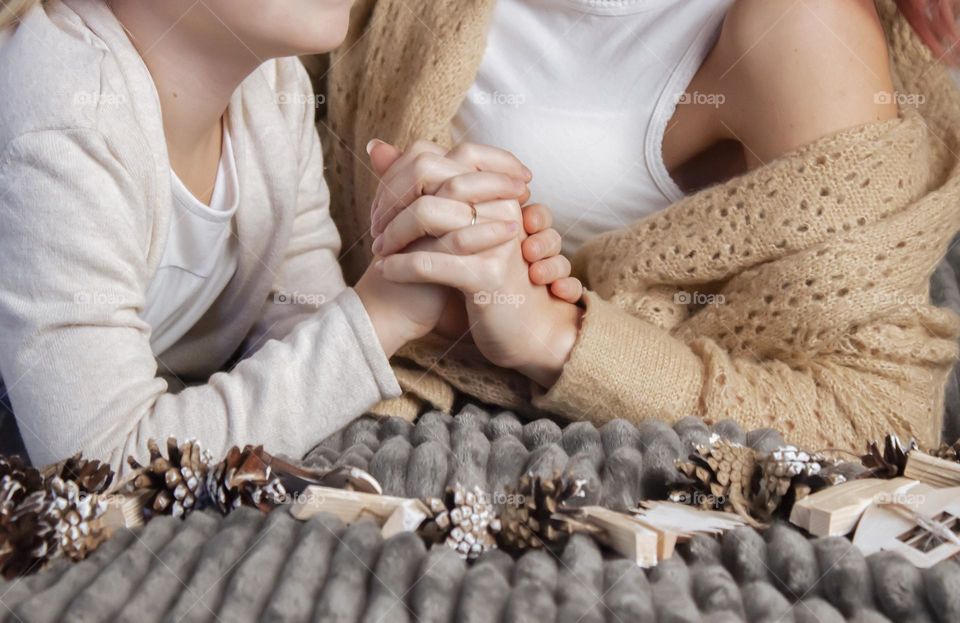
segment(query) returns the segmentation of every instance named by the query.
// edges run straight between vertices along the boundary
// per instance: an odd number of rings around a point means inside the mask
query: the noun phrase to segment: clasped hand
[[[374,262],[357,287],[358,292],[382,291],[381,299],[401,307],[409,328],[401,332],[403,342],[437,330],[456,340],[469,334],[483,355],[496,365],[516,369],[545,387],[554,384],[575,343],[581,310],[574,305],[583,292],[580,282],[570,276],[570,262],[560,254],[560,235],[552,229],[549,209],[537,204],[525,206],[531,173],[515,156],[498,148],[466,144],[449,152],[432,143],[419,142],[404,153],[383,142],[373,141],[368,148],[375,171],[382,179],[371,210]]]

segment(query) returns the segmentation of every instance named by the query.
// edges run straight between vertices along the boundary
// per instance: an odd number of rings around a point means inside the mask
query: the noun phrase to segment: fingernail
[[[369,157],[375,147],[384,142],[381,140],[376,138],[369,141],[366,146],[366,151]]]
[[[525,181],[528,182],[532,180],[533,176],[533,174],[531,170],[525,166],[523,168],[523,172],[525,177]]]
[[[375,271],[382,273],[383,271],[384,260],[380,259],[379,259],[375,261],[373,266]]]
[[[383,247],[383,240],[382,236],[377,236],[373,243],[372,249],[375,254],[379,255]]]

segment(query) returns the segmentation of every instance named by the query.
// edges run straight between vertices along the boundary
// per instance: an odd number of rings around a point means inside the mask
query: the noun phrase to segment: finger
[[[571,266],[569,260],[560,254],[537,262],[532,264],[529,269],[529,274],[531,282],[538,285],[545,285],[569,276],[571,272]]]
[[[454,200],[429,195],[418,198],[406,209],[400,212],[374,241],[372,249],[375,255],[384,256],[400,251],[413,242],[425,236],[440,237],[455,230],[469,226],[473,218],[473,209],[470,205]]]
[[[379,139],[373,139],[367,144],[366,149],[371,161],[371,165],[377,177],[381,177],[404,155],[399,149]],[[378,189],[375,195],[375,199],[371,204],[371,209],[370,216],[372,221],[377,203],[376,199],[380,191],[378,184]]]
[[[583,286],[579,279],[572,277],[567,277],[550,283],[551,293],[558,298],[572,304],[579,302],[583,295]]]
[[[367,144],[366,149],[375,173],[378,177],[382,177],[394,163],[403,156],[403,152],[396,147],[381,140],[375,138]]]
[[[524,185],[524,190],[521,194],[517,199],[520,205],[526,205],[529,201],[531,197],[531,192],[529,186]]]
[[[443,191],[436,185],[435,180],[451,181],[457,177],[456,175],[449,176],[444,180],[444,173],[438,173],[430,178],[425,178],[423,187],[420,196],[428,196],[435,195],[477,205],[501,203],[508,200],[513,207],[508,216],[499,216],[491,215],[490,218],[501,218],[513,220],[519,218],[513,214],[519,212],[519,205],[529,199],[529,189],[525,186],[519,197],[511,196],[501,198],[496,196],[501,194],[512,195],[514,191],[508,190],[501,192],[496,192],[497,188],[490,188],[486,190],[476,188],[475,184],[485,184],[482,180],[470,180],[468,190],[475,188],[476,192],[462,192],[461,196],[490,197],[485,199],[469,200],[462,200]],[[381,200],[379,210],[372,214],[371,221],[372,225],[371,232],[374,237],[381,235],[396,216],[404,211],[412,203],[404,203],[409,200],[416,201],[412,194],[394,202]],[[500,188],[509,188],[511,183],[507,178],[502,178]],[[503,214],[503,209],[497,211]],[[454,187],[459,183],[453,182]],[[492,176],[499,174],[488,174]]]
[[[543,204],[536,203],[527,205],[522,208],[525,231],[531,235],[550,228],[552,224],[552,212]]]
[[[410,253],[395,254],[377,261],[375,267],[387,280],[399,283],[426,283],[443,285],[467,292],[473,292],[481,289],[480,282],[481,267],[475,255],[460,256],[442,252],[419,251]]]
[[[462,228],[447,234],[438,241],[439,247],[448,253],[463,256],[471,255],[491,249],[516,238],[521,226],[516,222],[494,221]]]
[[[374,235],[379,235],[392,218],[420,196],[437,194],[443,183],[453,177],[469,172],[465,167],[434,153],[426,152],[420,154],[407,163],[401,158],[381,182],[373,205],[372,220]]]
[[[520,179],[525,182],[530,182],[532,178],[532,173],[515,155],[508,151],[496,147],[471,143],[461,143],[447,153],[448,158],[478,171],[499,172]]]
[[[426,236],[438,238],[456,230],[470,226],[474,217],[474,211],[469,204],[444,198],[427,195],[417,199],[406,209],[402,211],[386,226],[381,234],[375,238],[372,248],[374,255],[385,256],[401,251],[417,240]],[[501,200],[475,204],[477,223],[496,221],[514,222],[519,223],[519,204],[514,200]]]
[[[443,148],[429,141],[417,141],[412,145],[383,173],[375,172],[380,180],[371,208],[371,218],[375,215],[382,201],[385,186],[391,183],[397,177],[412,166],[414,161],[424,154],[433,154],[442,157],[445,152]]]
[[[522,242],[522,250],[524,259],[531,264],[547,258],[561,254],[562,240],[560,235],[555,229],[548,229],[534,234]]]
[[[526,190],[526,185],[523,181],[505,174],[489,172],[474,172],[454,176],[446,180],[434,194],[441,197],[449,198],[471,204],[504,199],[518,199]]]
[[[474,203],[478,213],[478,221],[481,222],[485,220],[504,220],[521,222],[521,212],[520,205],[516,199],[506,199],[502,200]]]

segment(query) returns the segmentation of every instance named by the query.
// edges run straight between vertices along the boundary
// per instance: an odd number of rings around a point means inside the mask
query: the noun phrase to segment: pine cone
[[[442,541],[465,558],[472,559],[497,546],[496,534],[501,530],[501,524],[487,495],[479,488],[469,491],[459,485],[448,490],[444,500],[434,498],[427,501],[427,505],[434,515],[421,530],[421,534],[430,541],[437,542]]]
[[[519,551],[547,546],[561,546],[576,529],[577,524],[572,520],[578,512],[569,504],[573,499],[585,497],[584,482],[579,480],[571,480],[558,474],[551,478],[536,477],[529,473],[523,476],[516,491],[508,495],[510,499],[501,512],[501,531],[498,537],[503,548]]]
[[[906,448],[896,435],[890,434],[885,437],[883,450],[881,450],[877,441],[870,442],[867,446],[867,453],[860,457],[862,463],[867,470],[862,477],[868,477],[890,479],[903,475],[907,461],[907,454],[919,447],[913,439]]]
[[[960,463],[960,439],[958,439],[952,444],[948,444],[944,443],[937,449],[931,452],[932,456],[943,459]]]
[[[843,482],[845,478],[834,470],[838,462],[819,454],[811,454],[799,450],[793,446],[784,446],[765,455],[759,462],[761,476],[759,489],[753,503],[754,514],[766,521],[771,520],[777,511],[788,513],[795,502],[820,489]]]
[[[232,447],[224,460],[208,471],[206,486],[213,503],[222,514],[227,514],[241,505],[253,506],[266,513],[286,501],[287,493],[280,479],[270,466],[272,457],[264,451],[262,446],[255,447],[248,445],[242,451],[236,446]]]
[[[149,439],[150,463],[146,466],[141,465],[132,457],[127,458],[129,465],[136,471],[132,480],[127,484],[126,493],[145,496],[144,508],[147,514],[161,515],[166,514],[181,517],[198,508],[202,508],[207,498],[206,482],[209,468],[209,455],[201,450],[198,443],[191,440],[179,446],[175,438],[171,437],[167,440],[167,458],[163,457],[155,440]]]
[[[27,488],[8,472],[0,481],[0,572],[5,579],[27,574],[42,567],[48,561],[58,554],[57,544],[56,519],[47,513],[48,502],[47,493],[43,488],[27,493]],[[32,474],[26,481],[32,481]]]
[[[106,511],[107,505],[96,493],[84,493],[76,482],[54,477],[49,481],[46,508],[42,511],[46,516],[49,523],[55,525],[60,548],[65,555],[76,561],[83,559],[100,545],[108,536],[99,524],[99,520]]]
[[[57,477],[62,479],[76,482],[82,493],[104,493],[113,481],[115,474],[109,465],[98,460],[88,460],[83,458],[81,452],[45,469],[43,474],[46,479]]]
[[[706,510],[722,510],[736,513],[753,527],[763,527],[762,523],[753,518],[751,511],[751,501],[759,479],[758,457],[752,448],[724,440],[718,440],[709,446],[698,446],[695,453],[691,454],[686,462],[678,462],[678,468],[688,480],[687,485],[671,492],[669,497],[672,501],[690,504]]]
[[[20,486],[17,490],[14,505],[27,496],[32,493],[43,489],[43,476],[40,471],[30,466],[20,456],[0,456],[0,480],[7,478],[18,483]]]

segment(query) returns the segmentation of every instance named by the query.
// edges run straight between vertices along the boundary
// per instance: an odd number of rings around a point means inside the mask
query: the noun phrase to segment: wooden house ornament
[[[936,488],[921,483],[901,495],[894,495],[889,500],[869,506],[863,514],[854,535],[853,542],[865,556],[881,551],[895,551],[918,567],[927,568],[947,559],[960,554],[960,487]]]

